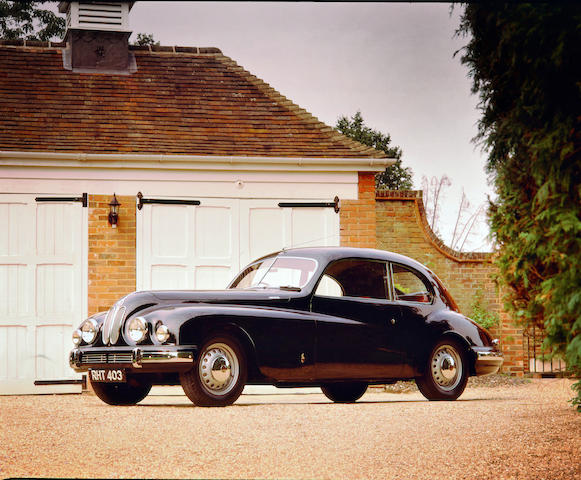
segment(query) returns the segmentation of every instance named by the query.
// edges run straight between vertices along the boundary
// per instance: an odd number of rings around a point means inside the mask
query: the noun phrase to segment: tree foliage
[[[135,45],[142,46],[159,46],[160,42],[155,40],[153,34],[139,33],[137,33],[135,43]]]
[[[556,353],[566,354],[567,366],[579,374],[581,369],[581,61],[581,7],[578,3],[550,3],[525,4],[472,3],[465,6],[458,32],[471,38],[462,51],[461,62],[468,66],[473,83],[472,90],[479,95],[481,113],[478,138],[488,151],[488,167],[498,196],[490,210],[491,229],[500,248],[498,263],[502,281],[507,286],[505,300],[507,306],[524,326],[537,325],[545,330],[547,345]],[[574,385],[577,395],[574,402],[581,411],[581,381]]]
[[[397,146],[391,146],[391,138],[389,134],[384,134],[365,125],[360,111],[357,111],[350,119],[345,116],[339,118],[335,127],[339,132],[346,136],[363,144],[385,152],[391,158],[395,158],[396,162],[393,166],[387,167],[385,171],[376,175],[376,188],[393,189],[411,189],[413,186],[412,179],[413,173],[410,167],[403,167],[401,158],[403,154],[401,148]]]
[[[55,3],[55,2],[23,0],[21,1],[14,1],[0,0],[0,38],[12,40],[16,39],[37,40],[41,41],[60,40],[64,37],[65,29],[65,20],[52,11],[41,7],[48,3]]]

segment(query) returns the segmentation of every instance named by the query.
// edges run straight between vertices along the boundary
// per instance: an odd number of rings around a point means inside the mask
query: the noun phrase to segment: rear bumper
[[[477,356],[475,364],[475,371],[476,375],[483,375],[492,374],[498,372],[503,362],[503,355],[500,351],[489,349],[483,349],[475,352]]]
[[[74,348],[69,355],[69,363],[72,369],[78,372],[85,372],[92,368],[128,368],[146,372],[161,371],[177,371],[188,370],[193,364],[196,346],[145,346],[143,347],[106,347],[96,348],[88,347]]]

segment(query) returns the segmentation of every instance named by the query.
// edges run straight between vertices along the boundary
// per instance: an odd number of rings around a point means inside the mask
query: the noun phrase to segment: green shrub
[[[478,288],[473,295],[471,306],[472,312],[471,310],[470,318],[486,329],[489,329],[500,325],[500,316],[495,312],[491,312],[488,307],[483,305],[483,292],[481,288]]]

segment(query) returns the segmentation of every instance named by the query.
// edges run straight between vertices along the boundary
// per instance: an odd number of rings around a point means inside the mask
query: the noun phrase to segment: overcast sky
[[[453,183],[445,194],[441,233],[447,239],[453,226],[463,186],[474,207],[483,202],[492,191],[487,184],[484,168],[485,156],[471,141],[477,131],[477,97],[471,94],[467,70],[453,54],[465,44],[467,40],[453,36],[462,10],[458,5],[450,15],[450,4],[364,3],[162,2],[136,2],[130,14],[130,24],[134,33],[150,33],[163,45],[217,47],[239,64],[327,124],[333,126],[341,115],[351,115],[360,110],[367,125],[391,135],[392,143],[402,148],[404,165],[413,168],[415,188],[420,188],[422,175],[429,177],[446,174]],[[478,247],[483,241],[475,239],[472,246]]]

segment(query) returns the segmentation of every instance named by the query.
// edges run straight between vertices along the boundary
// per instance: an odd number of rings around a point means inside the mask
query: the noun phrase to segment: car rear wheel
[[[344,383],[330,383],[321,385],[321,388],[326,397],[336,403],[351,403],[356,401],[361,398],[366,391],[368,386],[366,382],[348,382]]]
[[[429,400],[456,400],[463,392],[466,386],[468,375],[468,367],[464,350],[459,343],[451,339],[443,339],[436,344],[431,352],[424,370],[424,374],[420,377],[416,378],[416,382],[421,393]]]
[[[233,337],[225,335],[219,335],[208,339],[201,348],[200,353],[192,369],[180,374],[180,382],[188,398],[197,406],[228,406],[235,402],[241,394],[246,382],[247,376],[246,356],[239,342]]]
[[[109,383],[95,382],[91,381],[91,385],[94,392],[102,401],[110,405],[116,405],[121,406],[134,405],[145,398],[149,393],[152,386],[151,382],[146,381],[133,376],[128,376],[126,383]]]

